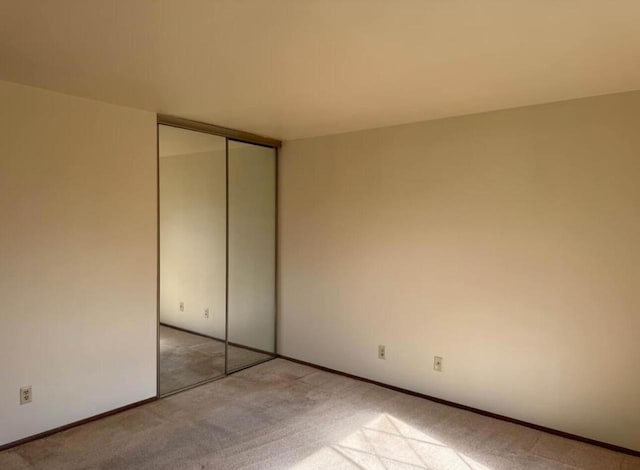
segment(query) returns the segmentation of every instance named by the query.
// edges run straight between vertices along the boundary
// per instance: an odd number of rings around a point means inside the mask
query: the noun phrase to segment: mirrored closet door
[[[214,135],[159,124],[159,221],[160,227],[159,372],[159,393],[164,395],[225,375],[226,286],[226,138]]]
[[[272,148],[229,140],[228,146],[228,197],[229,207],[228,228],[229,232],[228,269],[228,330],[227,371],[234,371],[268,359],[275,353],[275,329],[276,217],[276,150]]]
[[[159,197],[159,372],[158,394],[162,396],[192,387],[272,358],[275,354],[276,300],[276,148],[233,139],[201,129],[190,129],[182,125],[161,122],[158,126]]]

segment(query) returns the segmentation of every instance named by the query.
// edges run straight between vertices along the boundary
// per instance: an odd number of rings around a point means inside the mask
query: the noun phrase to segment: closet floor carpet
[[[268,469],[298,468],[305,469],[443,469],[481,470],[516,469],[640,469],[640,459],[425,400],[281,359],[275,359],[214,382],[99,420],[0,453],[1,469]]]

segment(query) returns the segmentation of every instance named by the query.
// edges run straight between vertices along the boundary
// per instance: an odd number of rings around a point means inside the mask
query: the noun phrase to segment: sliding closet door
[[[275,340],[276,206],[276,150],[272,148],[228,140],[228,330],[227,371],[230,372],[271,358],[275,352]]]
[[[218,136],[159,124],[160,295],[159,388],[161,396],[224,375],[225,370],[226,288],[226,138]]]

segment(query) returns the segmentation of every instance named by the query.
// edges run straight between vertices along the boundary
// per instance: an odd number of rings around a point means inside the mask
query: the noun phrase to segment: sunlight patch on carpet
[[[297,464],[292,468],[301,469],[317,468],[382,470],[395,469],[474,470],[491,470],[490,468],[477,462],[427,434],[388,414],[381,414],[369,423],[365,425],[338,443],[324,447]]]

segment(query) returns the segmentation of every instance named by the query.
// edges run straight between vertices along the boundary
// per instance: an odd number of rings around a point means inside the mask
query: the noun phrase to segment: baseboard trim
[[[399,387],[358,376],[309,362],[278,354],[278,357],[292,362],[315,368],[324,371],[382,387],[395,391],[456,408],[530,428],[565,438],[601,447],[610,450],[634,456],[640,457],[640,451],[634,450],[566,432],[531,423],[517,419],[458,403],[424,394]]]
[[[190,330],[177,326],[167,324],[169,323],[164,323],[160,322],[160,325],[165,326],[169,328],[187,333],[198,336],[202,336],[203,338],[212,339],[216,341],[220,341],[222,344],[227,342],[221,338],[218,338],[214,336],[206,335],[203,333],[199,333],[196,331]],[[257,352],[263,354],[267,354],[274,357],[276,356],[276,353],[269,352],[262,349],[255,348],[252,346],[245,346],[244,344],[236,343],[229,341],[229,346],[234,346],[238,348],[248,349],[250,351]]]
[[[191,330],[161,322],[160,325],[169,328],[188,333],[203,337],[209,339],[215,340],[221,342],[225,343],[225,340],[220,338],[208,335]],[[268,355],[275,357],[275,353],[234,342],[230,341],[227,343],[232,346],[246,349],[251,351],[260,353]]]
[[[0,452],[40,439],[44,438],[63,431],[94,421],[108,417],[157,400],[158,398],[154,396],[150,398],[132,403],[115,409],[86,418],[30,436],[2,445],[0,445]]]
[[[276,357],[276,354],[273,352],[271,352],[257,348],[229,341],[228,345],[241,348],[251,351],[271,356],[272,357]]]
[[[225,343],[225,340],[217,337],[208,335],[191,330],[176,326],[161,322],[160,321],[160,325],[163,326],[180,331],[191,334],[199,336],[221,342]]]
[[[640,451],[630,449],[585,437],[550,428],[458,403],[373,380],[298,359],[278,354],[277,357],[296,363],[315,368],[324,371],[386,388],[395,391],[478,414],[534,429],[540,431],[581,442],[597,446],[636,457],[640,457]],[[0,452],[85,424],[117,414],[155,401],[160,398],[154,396],[149,398],[80,420],[30,436],[5,444],[0,446]]]

